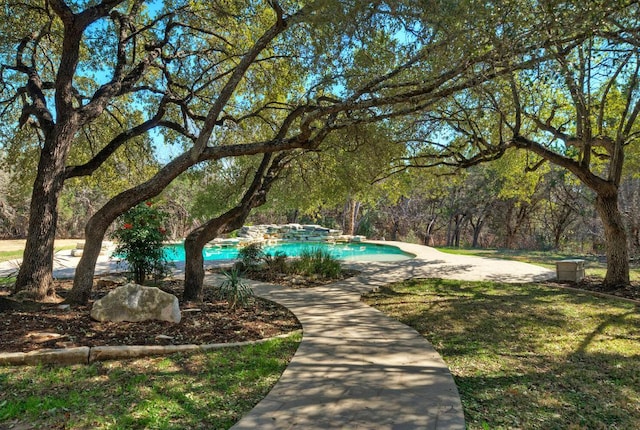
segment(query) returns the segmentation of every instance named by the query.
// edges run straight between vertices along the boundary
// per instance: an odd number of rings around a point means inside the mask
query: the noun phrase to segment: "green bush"
[[[261,245],[257,243],[247,245],[239,250],[238,256],[242,262],[242,266],[246,269],[250,269],[254,268],[259,265],[264,257],[264,253]]]
[[[266,253],[263,258],[265,264],[267,269],[271,274],[282,273],[289,273],[289,267],[286,252],[278,251],[273,255]]]
[[[299,259],[293,262],[293,269],[295,273],[306,275],[316,275],[325,278],[337,278],[340,276],[341,270],[340,262],[330,254],[330,252],[321,248],[311,248],[302,250]]]
[[[153,275],[155,279],[160,279],[171,273],[172,263],[167,260],[163,251],[163,245],[166,235],[166,231],[162,225],[167,216],[164,212],[152,207],[152,202],[146,202],[131,209],[120,217],[121,226],[111,236],[118,242],[114,254],[122,256],[127,262],[132,273],[134,282],[142,285],[149,275]]]
[[[226,279],[223,281],[218,290],[218,297],[228,302],[230,308],[234,309],[239,305],[243,307],[248,305],[253,295],[253,290],[248,285],[244,283],[241,277],[241,272],[235,267],[227,271],[222,272]]]

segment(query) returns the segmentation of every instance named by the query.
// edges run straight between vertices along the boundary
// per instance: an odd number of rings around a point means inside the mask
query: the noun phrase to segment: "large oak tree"
[[[439,112],[422,119],[451,137],[448,142],[430,142],[422,145],[420,157],[425,165],[445,164],[465,167],[502,157],[510,147],[531,153],[526,169],[536,170],[545,162],[550,162],[571,173],[595,194],[595,207],[604,227],[606,244],[607,270],[604,283],[611,287],[629,284],[629,260],[627,234],[619,206],[619,195],[625,167],[625,153],[636,151],[640,141],[640,38],[640,15],[637,2],[595,4],[585,18],[590,27],[585,29],[583,38],[541,46],[541,54],[546,58],[532,68],[493,80],[470,90],[461,92],[446,101]],[[554,11],[561,20],[567,10]],[[421,128],[424,136],[425,128],[420,124],[413,132]]]
[[[131,101],[130,96],[145,89],[144,78],[158,60],[172,30],[169,15],[150,16],[144,13],[144,1],[108,0],[88,3],[85,8],[58,0],[31,3],[7,2],[3,10],[3,33],[8,36],[4,41],[1,55],[2,115],[5,120],[14,119],[19,127],[30,130],[39,142],[38,164],[32,191],[27,243],[14,291],[27,291],[31,296],[40,299],[52,294],[53,244],[58,216],[58,201],[67,178],[89,174],[101,165],[119,146],[155,126],[163,115],[168,100],[163,99],[150,107],[153,113],[144,122],[124,129],[106,141],[106,145],[96,151],[94,158],[80,166],[67,166],[67,159],[78,136],[88,131],[87,127],[111,110],[124,109]]]

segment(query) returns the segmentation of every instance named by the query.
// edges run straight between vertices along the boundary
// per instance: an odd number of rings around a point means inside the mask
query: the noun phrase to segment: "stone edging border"
[[[46,349],[27,352],[0,353],[0,366],[14,366],[48,364],[68,365],[75,364],[91,364],[95,362],[118,359],[126,359],[153,356],[168,355],[176,353],[188,353],[203,352],[232,347],[237,347],[260,344],[271,340],[288,337],[294,334],[302,332],[302,330],[295,330],[288,333],[267,338],[250,341],[198,345],[194,344],[174,345],[149,345],[115,346],[77,347],[62,349]]]

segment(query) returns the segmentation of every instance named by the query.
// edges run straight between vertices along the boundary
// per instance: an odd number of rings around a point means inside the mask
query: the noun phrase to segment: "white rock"
[[[125,321],[136,322],[150,320],[160,320],[178,323],[181,319],[178,298],[155,287],[146,287],[130,283],[115,289],[101,299],[95,302],[91,311],[91,317],[99,321],[112,321],[116,322]]]

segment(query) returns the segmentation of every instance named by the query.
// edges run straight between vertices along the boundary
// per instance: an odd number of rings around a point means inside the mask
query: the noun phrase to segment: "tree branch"
[[[89,161],[83,165],[69,166],[65,167],[65,179],[83,176],[89,176],[95,172],[117,149],[127,142],[146,133],[152,129],[158,126],[166,111],[166,104],[163,100],[160,105],[156,114],[150,119],[136,126],[121,133],[113,139],[106,145]]]

